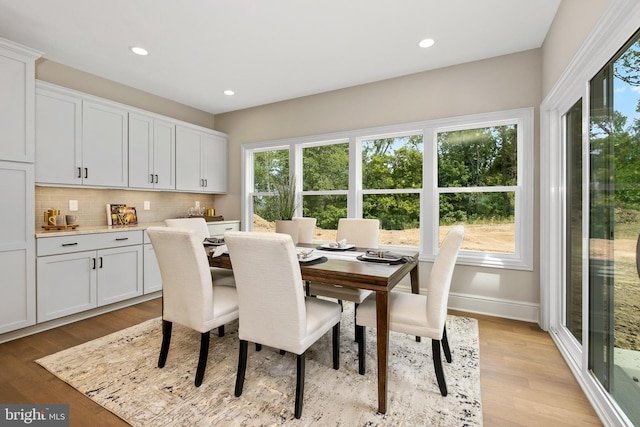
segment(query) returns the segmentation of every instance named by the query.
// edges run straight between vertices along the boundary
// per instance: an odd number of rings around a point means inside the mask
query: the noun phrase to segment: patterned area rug
[[[414,337],[390,333],[388,413],[383,415],[377,413],[377,391],[375,329],[367,330],[367,372],[363,377],[357,373],[357,346],[354,340],[353,305],[347,302],[341,325],[341,365],[338,371],[332,369],[330,331],[307,351],[305,390],[302,418],[297,421],[293,415],[295,392],[295,354],[279,355],[279,350],[265,347],[258,353],[251,344],[243,393],[239,398],[233,396],[238,356],[237,322],[226,326],[226,335],[221,338],[212,332],[208,363],[202,386],[197,389],[193,384],[199,349],[200,334],[175,324],[167,363],[163,369],[156,368],[161,340],[161,320],[157,318],[118,332],[37,360],[46,369],[133,426],[327,426],[482,426],[477,320],[449,315],[448,333],[453,359],[451,364],[443,363],[449,394],[442,398],[437,385],[432,362],[430,339],[417,344]]]

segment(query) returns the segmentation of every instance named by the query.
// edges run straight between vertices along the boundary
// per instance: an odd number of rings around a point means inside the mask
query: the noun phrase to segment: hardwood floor
[[[484,426],[571,426],[602,425],[548,334],[534,324],[466,313],[451,312],[479,319],[481,380]],[[127,426],[124,422],[49,373],[33,361],[39,358],[161,315],[161,300],[158,299],[85,320],[0,345],[0,403],[70,404],[70,426]]]

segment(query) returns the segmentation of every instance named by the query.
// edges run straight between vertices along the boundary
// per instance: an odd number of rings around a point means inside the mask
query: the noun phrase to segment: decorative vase
[[[276,233],[280,233],[289,234],[293,240],[294,244],[298,244],[298,228],[299,226],[297,221],[293,220],[276,220],[275,225]]]

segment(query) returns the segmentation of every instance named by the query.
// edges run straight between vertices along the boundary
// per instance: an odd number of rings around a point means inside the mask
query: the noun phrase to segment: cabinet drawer
[[[210,236],[223,236],[225,232],[230,231],[239,231],[240,227],[239,221],[227,221],[219,223],[207,223],[209,230]]]
[[[94,250],[142,244],[143,238],[143,233],[139,230],[134,231],[120,231],[92,234],[74,235],[55,237],[42,237],[37,239],[37,256],[43,256],[61,254],[90,250]]]

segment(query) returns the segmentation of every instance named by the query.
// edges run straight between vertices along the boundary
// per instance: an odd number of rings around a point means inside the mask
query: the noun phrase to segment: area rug
[[[417,343],[414,337],[395,333],[390,333],[388,412],[384,415],[377,413],[377,381],[375,329],[367,330],[367,373],[363,376],[358,374],[357,346],[354,340],[352,304],[345,304],[341,329],[341,362],[339,371],[332,369],[331,332],[307,350],[305,390],[302,418],[298,420],[293,415],[295,392],[295,354],[280,355],[278,350],[265,347],[258,353],[251,344],[243,393],[239,398],[233,396],[238,356],[237,321],[228,325],[223,338],[212,332],[208,363],[201,388],[193,385],[199,350],[200,334],[174,323],[171,346],[165,367],[159,370],[157,363],[161,341],[161,319],[157,318],[78,346],[38,359],[37,363],[79,391],[133,426],[443,426],[482,426],[477,320],[449,315],[447,323],[453,362],[443,363],[449,394],[444,398],[439,392],[432,363],[430,339]]]

